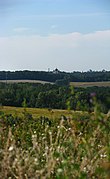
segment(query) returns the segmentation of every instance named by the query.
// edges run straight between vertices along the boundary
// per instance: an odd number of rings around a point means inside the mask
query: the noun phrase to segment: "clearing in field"
[[[110,81],[107,81],[103,82],[70,82],[70,86],[71,85],[75,87],[84,87],[82,88],[89,87],[97,86],[100,87],[110,87]]]
[[[47,81],[37,80],[0,80],[0,83],[38,83],[45,84],[49,83],[50,84],[55,84]]]

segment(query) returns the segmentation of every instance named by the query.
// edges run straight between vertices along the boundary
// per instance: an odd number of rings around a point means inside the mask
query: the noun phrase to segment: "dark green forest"
[[[61,86],[49,84],[42,84],[18,83],[10,84],[0,83],[0,104],[4,106],[13,106],[20,107],[25,105],[27,107],[47,108],[54,109],[68,109],[86,111],[92,111],[94,106],[94,105],[98,104],[98,109],[99,107],[101,111],[106,112],[110,109],[110,87],[97,87],[79,88],[75,88],[68,86]]]
[[[0,80],[33,80],[41,80],[51,82],[53,82],[57,84],[68,84],[68,82],[91,82],[106,81],[110,81],[110,71],[104,71],[106,70],[98,71],[94,71],[90,70],[86,72],[75,72],[75,71],[70,73],[66,72],[62,72],[57,69],[56,69],[53,71],[48,72],[44,71],[30,71],[26,70],[22,71],[0,71]]]

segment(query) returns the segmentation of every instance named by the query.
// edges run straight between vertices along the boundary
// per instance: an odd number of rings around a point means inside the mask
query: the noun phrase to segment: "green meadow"
[[[0,178],[9,179],[7,178],[17,179],[15,178],[23,179],[34,178],[32,179],[42,178],[46,179],[50,178],[67,179],[73,178],[74,179],[85,179],[89,178],[92,179],[96,178],[105,179],[110,179],[110,113],[105,114],[101,113],[95,106],[93,113],[68,110],[61,110],[28,108],[8,107],[2,106],[0,109]]]

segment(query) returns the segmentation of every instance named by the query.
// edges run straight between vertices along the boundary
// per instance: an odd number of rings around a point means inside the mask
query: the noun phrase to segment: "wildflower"
[[[105,154],[101,154],[100,157],[102,158],[106,158],[108,156]]]
[[[33,138],[36,136],[32,135],[32,139]]]
[[[84,166],[83,171],[86,172],[87,168],[85,167]]]
[[[25,162],[28,162],[28,158],[25,158]]]
[[[12,146],[10,146],[9,149],[10,152],[13,151],[14,147]]]
[[[39,160],[36,158],[33,160],[36,162]]]
[[[56,148],[60,149],[60,146],[59,146]]]
[[[46,154],[45,152],[42,156],[44,157]]]
[[[98,147],[99,148],[103,147],[99,144]]]
[[[52,133],[53,132],[49,131],[49,134],[52,135]]]
[[[60,161],[64,164],[68,163],[65,161],[67,160],[65,160]]]
[[[72,130],[70,129],[72,128],[68,128],[68,131]]]
[[[32,138],[36,138],[37,136],[36,135],[32,135]]]
[[[57,171],[58,173],[62,173],[63,171],[60,167]]]
[[[56,161],[59,161],[59,158],[57,158]]]
[[[42,158],[41,162],[43,163],[44,161]]]
[[[45,150],[48,150],[50,148],[47,146],[46,145]]]

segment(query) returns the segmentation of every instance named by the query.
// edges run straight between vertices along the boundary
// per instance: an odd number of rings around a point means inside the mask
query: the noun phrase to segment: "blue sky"
[[[90,69],[96,70],[100,70],[104,69],[109,70],[110,64],[110,8],[110,0],[3,0],[5,1],[0,0],[0,57],[1,61],[0,66],[0,70],[21,70],[25,69],[34,70],[43,70],[58,68],[65,71],[72,71],[77,70],[82,71],[86,71]]]

